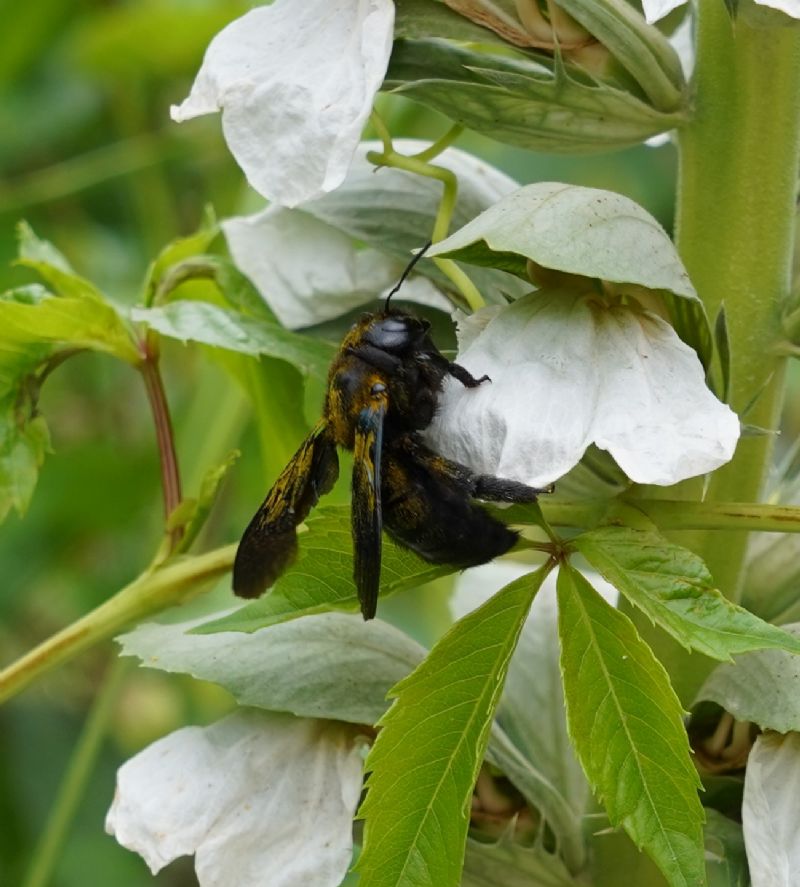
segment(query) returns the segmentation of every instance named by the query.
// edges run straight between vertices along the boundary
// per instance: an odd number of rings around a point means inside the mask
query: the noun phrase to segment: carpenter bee
[[[426,446],[419,433],[431,423],[445,378],[448,374],[470,389],[490,380],[486,376],[476,379],[463,367],[446,359],[430,338],[428,321],[390,308],[389,301],[422,255],[418,252],[387,299],[383,312],[362,315],[347,334],[330,368],[322,418],[278,478],[245,531],[238,548],[233,569],[233,589],[238,596],[256,598],[293,562],[297,551],[296,528],[338,478],[337,446],[353,451],[352,514],[355,583],[364,620],[375,617],[380,580],[382,531],[429,562],[450,564],[462,568],[482,564],[510,550],[519,534],[492,516],[472,499],[506,502],[533,502],[542,491],[511,480],[476,474],[467,467],[438,455]]]

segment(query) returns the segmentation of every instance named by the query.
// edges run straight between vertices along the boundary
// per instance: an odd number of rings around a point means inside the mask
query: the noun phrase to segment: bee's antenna
[[[390,299],[399,290],[418,262],[432,245],[432,241],[428,241],[418,253],[416,253],[403,272],[398,282],[389,293],[386,298],[384,309],[388,311]]]

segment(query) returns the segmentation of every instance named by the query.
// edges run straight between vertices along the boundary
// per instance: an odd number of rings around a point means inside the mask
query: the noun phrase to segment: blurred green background
[[[237,0],[104,0],[38,0],[32,3],[5,1],[0,52],[0,285],[3,289],[32,279],[29,271],[11,266],[16,252],[14,225],[23,218],[64,252],[75,268],[119,302],[132,302],[150,259],[168,240],[196,229],[208,202],[221,217],[260,206],[226,149],[216,116],[178,126],[169,121],[168,106],[184,98],[209,40],[218,29],[251,5]],[[23,520],[13,513],[0,529],[0,667],[98,604],[140,573],[159,543],[162,517],[157,454],[147,402],[138,375],[101,355],[83,354],[69,361],[46,382],[40,406],[50,425],[54,452],[46,460],[31,507]],[[303,433],[301,397],[280,417],[266,416],[258,428],[248,402],[234,381],[197,349],[166,346],[162,368],[173,414],[186,493],[194,493],[204,470],[236,446],[243,454],[226,483],[202,542],[209,546],[234,541]],[[113,794],[115,767],[146,744],[185,723],[209,723],[230,705],[224,693],[210,686],[141,669],[128,669],[114,706],[109,730],[51,883],[64,887],[196,884],[190,860],[180,860],[153,879],[140,859],[104,834],[103,819]],[[0,708],[0,885],[22,884],[84,721],[114,656],[111,642],[83,655]],[[554,179],[620,191],[640,202],[670,228],[674,195],[675,153],[671,145],[584,158],[532,155],[467,133],[457,142],[524,182]],[[427,643],[444,624],[446,587],[387,602],[385,611]],[[447,121],[404,100],[382,99],[382,111],[394,134],[434,138],[446,131]],[[211,596],[218,608],[234,603],[224,582]],[[295,373],[287,367],[265,362],[261,369],[267,387],[271,373]]]

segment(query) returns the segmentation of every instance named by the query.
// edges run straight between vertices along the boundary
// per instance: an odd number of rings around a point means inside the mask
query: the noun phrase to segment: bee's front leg
[[[453,362],[448,362],[446,369],[447,373],[455,378],[467,388],[476,388],[484,382],[491,382],[490,376],[486,375],[476,379],[465,367]]]

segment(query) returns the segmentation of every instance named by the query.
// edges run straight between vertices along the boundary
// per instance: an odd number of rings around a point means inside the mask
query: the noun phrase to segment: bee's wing
[[[233,589],[237,595],[247,598],[257,597],[280,576],[295,558],[297,550],[296,527],[303,521],[322,495],[330,491],[338,476],[339,467],[336,447],[330,436],[325,422],[320,422],[304,441],[276,481],[245,531],[238,548],[233,569]]]
[[[375,617],[380,582],[382,517],[381,504],[381,458],[384,416],[386,407],[386,396],[382,394],[371,399],[371,403],[360,412],[355,431],[354,460],[352,483],[352,527],[354,547],[354,577],[364,620]]]

